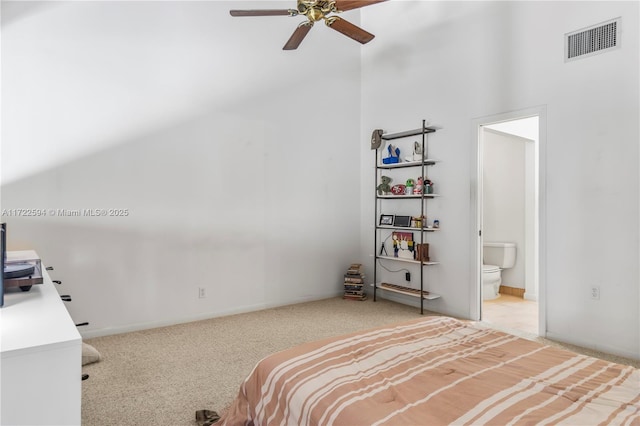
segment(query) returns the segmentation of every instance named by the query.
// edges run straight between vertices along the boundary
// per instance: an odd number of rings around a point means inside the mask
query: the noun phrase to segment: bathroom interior
[[[537,257],[538,225],[538,117],[534,116],[481,126],[482,161],[482,296],[482,320],[507,329],[530,334],[538,335],[538,261]]]

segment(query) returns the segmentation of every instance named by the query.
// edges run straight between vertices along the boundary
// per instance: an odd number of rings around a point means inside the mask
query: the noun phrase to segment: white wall
[[[516,261],[514,267],[502,270],[502,285],[517,288],[525,289],[525,269],[526,247],[525,216],[525,200],[528,193],[526,185],[525,172],[526,168],[525,153],[526,144],[532,142],[512,135],[506,134],[485,128],[482,153],[483,157],[483,222],[482,226],[484,242],[512,242],[516,244]]]
[[[471,300],[470,241],[475,230],[470,230],[471,138],[476,137],[471,124],[474,119],[544,105],[547,112],[545,198],[546,225],[540,232],[548,248],[541,262],[545,266],[546,330],[550,337],[629,356],[640,358],[639,273],[639,149],[638,2],[388,2],[363,10],[362,23],[369,27],[385,27],[377,32],[376,42],[363,50],[362,133],[369,134],[374,127],[395,131],[419,127],[422,117],[444,128],[431,137],[433,155],[444,161],[432,169],[443,195],[436,203],[443,230],[433,237],[443,264],[429,271],[433,280],[430,289],[444,296],[428,305],[431,309],[467,318],[477,301]],[[621,16],[621,47],[614,51],[567,63],[563,59],[563,34]],[[363,252],[372,253],[371,218],[373,214],[373,152],[365,148],[363,154]],[[590,287],[601,286],[601,300],[590,299]]]
[[[34,248],[54,270],[51,277],[64,281],[60,291],[74,297],[68,308],[76,322],[89,321],[91,326],[80,329],[86,337],[333,296],[341,292],[341,277],[349,263],[359,260],[359,177],[359,129],[360,69],[358,44],[318,24],[295,53],[280,50],[301,19],[281,18],[230,18],[229,8],[254,8],[265,4],[229,2],[100,2],[2,3],[2,208],[83,209],[129,209],[127,217],[7,217],[10,249]],[[198,287],[205,287],[207,298],[198,299]],[[272,2],[272,7],[289,7],[282,3]]]

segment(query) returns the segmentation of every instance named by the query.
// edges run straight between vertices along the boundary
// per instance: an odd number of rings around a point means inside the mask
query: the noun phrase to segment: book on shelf
[[[357,276],[349,276],[345,275],[344,280],[345,283],[353,283],[360,284],[364,282],[364,275]]]

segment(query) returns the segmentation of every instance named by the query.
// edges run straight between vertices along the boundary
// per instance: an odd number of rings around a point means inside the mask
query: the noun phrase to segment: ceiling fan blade
[[[314,22],[309,21],[305,21],[300,24],[293,33],[283,48],[283,50],[296,50],[312,27]]]
[[[361,44],[365,44],[372,40],[375,36],[359,27],[345,20],[335,16],[333,16],[325,20],[326,25],[335,30],[361,43]]]
[[[230,14],[235,17],[258,16],[294,16],[298,14],[298,11],[294,9],[266,9],[264,10],[230,10]]]
[[[387,0],[335,0],[335,6],[338,11],[345,11],[363,7],[382,2]]]

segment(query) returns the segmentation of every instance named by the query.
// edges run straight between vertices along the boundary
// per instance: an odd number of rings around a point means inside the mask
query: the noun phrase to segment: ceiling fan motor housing
[[[335,5],[335,1],[320,1],[298,0],[298,6],[297,8],[300,14],[304,14],[311,22],[316,22],[324,18],[326,14],[336,11]]]

